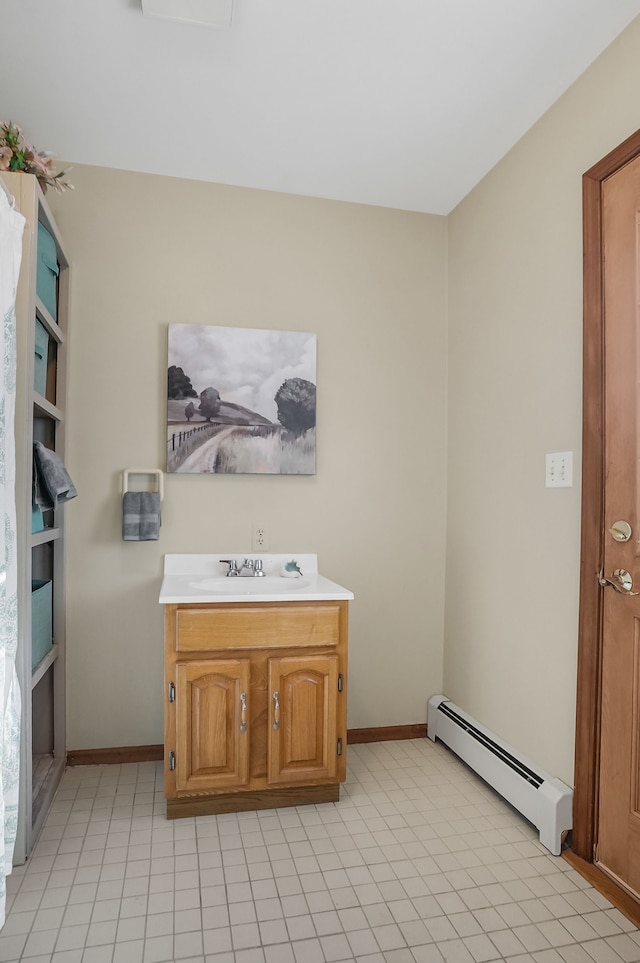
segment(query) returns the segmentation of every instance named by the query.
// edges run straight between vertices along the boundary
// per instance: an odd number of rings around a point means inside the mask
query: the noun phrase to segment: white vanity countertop
[[[316,554],[282,554],[252,553],[249,558],[262,561],[265,577],[243,576],[226,577],[227,566],[220,559],[235,559],[239,569],[246,555],[222,552],[210,554],[185,554],[165,555],[164,573],[159,600],[160,604],[179,603],[199,603],[346,600],[351,600],[355,597],[351,591],[319,574]],[[302,577],[283,577],[281,573],[285,564],[294,560],[302,572]]]

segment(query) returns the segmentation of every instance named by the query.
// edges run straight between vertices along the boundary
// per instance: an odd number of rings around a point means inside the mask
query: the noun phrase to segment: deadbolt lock
[[[627,542],[630,540],[632,533],[631,525],[625,520],[616,521],[609,529],[609,532],[616,542]]]

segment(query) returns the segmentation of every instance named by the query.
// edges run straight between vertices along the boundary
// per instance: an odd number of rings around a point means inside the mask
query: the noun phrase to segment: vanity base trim
[[[186,797],[167,800],[166,814],[168,819],[239,812],[333,802],[340,801],[340,785],[328,785],[326,786],[298,787],[203,795],[196,797]]]
[[[407,725],[353,729],[347,730],[347,744],[358,744],[426,738],[427,732],[427,724],[411,724]]]

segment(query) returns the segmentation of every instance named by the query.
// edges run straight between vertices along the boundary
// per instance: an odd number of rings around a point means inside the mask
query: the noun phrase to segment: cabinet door
[[[335,779],[337,774],[337,717],[338,655],[328,655],[269,659],[270,700],[268,778],[269,784],[312,783]]]
[[[176,663],[176,790],[181,791],[200,791],[241,787],[247,784],[249,771],[249,729],[248,708],[250,673],[249,659],[237,660],[213,660]]]

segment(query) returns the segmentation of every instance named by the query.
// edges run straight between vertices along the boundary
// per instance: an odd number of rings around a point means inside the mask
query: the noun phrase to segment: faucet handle
[[[235,559],[219,559],[220,562],[228,565],[229,567],[226,574],[227,577],[236,575],[237,577],[238,573],[237,564]]]

